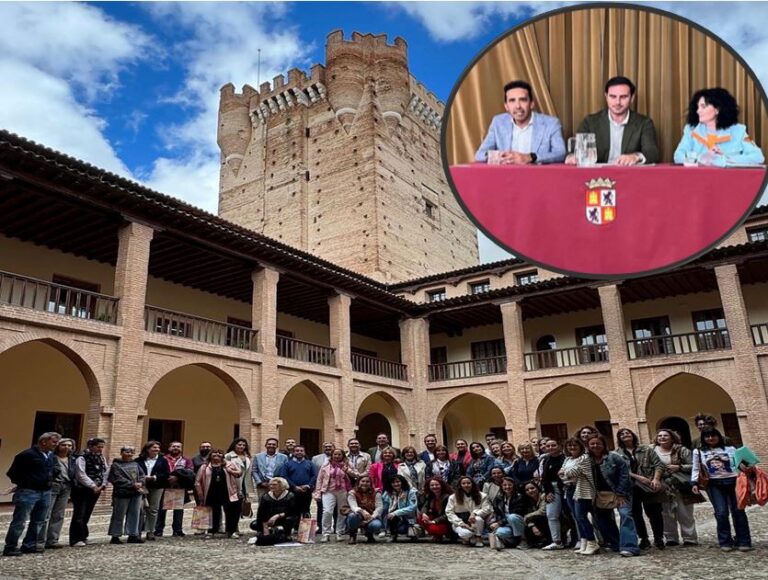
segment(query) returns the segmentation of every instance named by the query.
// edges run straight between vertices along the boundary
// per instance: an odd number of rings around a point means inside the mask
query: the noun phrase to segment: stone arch
[[[569,437],[580,427],[586,424],[593,425],[612,442],[613,438],[610,412],[608,406],[596,392],[574,383],[565,383],[549,391],[540,401],[536,410],[536,422],[540,435],[556,439],[562,442]]]
[[[11,485],[4,475],[15,454],[30,446],[35,435],[43,431],[54,429],[69,437],[75,438],[77,447],[81,448],[88,437],[98,434],[101,403],[101,392],[99,382],[89,363],[69,345],[49,337],[17,341],[0,352],[0,373],[3,385],[0,389],[0,437],[2,444],[0,451],[0,489]]]
[[[307,448],[307,454],[314,453],[319,453],[323,442],[328,441],[336,442],[335,423],[335,415],[331,401],[322,389],[313,381],[308,378],[292,385],[285,393],[279,405],[279,439],[281,444],[288,438],[293,438]]]
[[[143,393],[140,415],[144,417],[139,430],[142,441],[149,436],[152,419],[183,422],[182,438],[187,451],[193,450],[201,440],[209,440],[216,446],[226,447],[236,435],[251,440],[251,406],[245,391],[236,379],[218,366],[202,361],[186,361],[170,368],[166,368],[152,376]],[[231,397],[230,401],[225,400],[227,395]],[[171,432],[176,428],[169,426]]]
[[[408,421],[407,417],[400,403],[391,395],[384,391],[377,391],[367,395],[358,407],[356,414],[357,436],[361,441],[363,448],[374,446],[376,433],[372,434],[374,439],[372,443],[362,423],[366,417],[378,413],[388,422],[391,432],[390,441],[393,446],[400,448],[410,444]],[[377,430],[376,426],[373,426],[373,431]]]
[[[469,442],[478,441],[485,445],[485,434],[491,430],[498,432],[499,436],[506,437],[506,431],[507,419],[499,403],[485,394],[473,393],[463,393],[452,398],[444,404],[438,414],[435,426],[435,432],[439,440],[443,440],[447,447],[452,450],[454,441],[458,438],[465,439]]]
[[[713,415],[718,421],[720,430],[735,441],[741,444],[741,433],[736,404],[728,390],[713,380],[701,374],[686,372],[677,372],[663,379],[650,390],[645,402],[645,411],[649,435],[653,437],[656,429],[660,428],[664,422],[674,418],[686,420],[692,439],[699,435],[694,422],[695,414],[702,413]]]

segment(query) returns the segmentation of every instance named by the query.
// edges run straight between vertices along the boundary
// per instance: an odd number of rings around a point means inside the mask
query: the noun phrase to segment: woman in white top
[[[397,473],[405,478],[411,488],[416,490],[419,496],[423,496],[426,477],[426,464],[419,458],[417,450],[412,446],[407,446],[402,449],[401,453],[403,460],[397,467]]]
[[[479,491],[473,479],[463,475],[459,480],[456,492],[449,497],[446,509],[446,515],[454,531],[459,537],[462,543],[466,545],[474,546],[481,541],[486,519],[492,512],[492,507],[486,495]]]
[[[253,515],[250,500],[253,494],[253,478],[248,476],[251,472],[251,465],[252,459],[248,442],[245,438],[238,437],[232,441],[225,456],[225,460],[232,463],[240,468],[243,474],[237,479],[238,489],[243,496],[242,505],[242,514],[248,516]]]
[[[658,455],[666,470],[664,481],[667,485],[669,500],[663,503],[664,536],[667,546],[679,546],[681,534],[684,545],[698,545],[697,533],[694,516],[694,504],[689,498],[693,497],[691,490],[690,476],[692,469],[692,455],[690,450],[682,445],[679,435],[674,431],[667,429],[659,429],[655,441],[654,452]],[[678,531],[678,525],[680,529],[680,535]]]

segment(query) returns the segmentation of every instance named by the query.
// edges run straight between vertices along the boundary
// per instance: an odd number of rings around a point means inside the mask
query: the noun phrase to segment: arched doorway
[[[307,455],[311,456],[320,453],[322,443],[327,440],[334,441],[333,430],[334,420],[331,405],[325,394],[313,382],[305,381],[294,385],[286,394],[281,404],[279,416],[282,423],[279,429],[279,437],[281,446],[287,438],[293,438],[305,447]]]
[[[214,368],[199,364],[191,364],[174,369],[161,378],[151,390],[146,403],[148,414],[144,423],[143,440],[153,439],[161,441],[164,450],[171,441],[181,441],[187,454],[193,454],[202,440],[210,441],[214,447],[227,448],[235,437],[240,436],[240,405],[246,404],[244,395],[233,379]]]
[[[383,414],[374,412],[366,415],[358,422],[357,438],[360,442],[363,449],[368,449],[376,445],[376,438],[379,433],[386,433],[393,446],[399,446],[392,440],[392,429],[389,420]]]
[[[583,387],[573,384],[567,384],[557,388],[544,398],[537,411],[537,421],[541,435],[562,442],[575,433],[577,429],[584,425],[594,425],[608,440],[613,448],[613,437],[609,410],[602,400],[595,394]]]
[[[681,417],[674,416],[665,418],[659,421],[657,429],[669,429],[676,432],[680,436],[683,445],[689,448],[691,447],[692,441],[690,426],[687,420]],[[653,434],[650,435],[653,439]]]
[[[679,373],[665,380],[653,389],[646,403],[646,416],[649,429],[653,429],[661,425],[662,421],[672,417],[687,422],[689,436],[693,439],[698,438],[698,430],[695,426],[694,417],[699,413],[711,415],[717,419],[719,430],[738,445],[742,443],[741,432],[734,402],[725,390],[714,382],[701,376],[688,373]],[[682,423],[678,423],[680,429],[683,429]],[[648,433],[652,438],[656,433]]]
[[[96,417],[100,403],[98,386],[91,370],[81,358],[67,347],[55,341],[35,340],[12,347],[0,354],[0,489],[7,489],[11,484],[5,475],[15,455],[33,444],[39,434],[48,431],[56,431],[67,437],[75,439],[78,448],[82,448],[86,437],[95,435]],[[0,501],[10,501],[10,496],[3,496]]]
[[[506,439],[506,421],[503,413],[495,403],[486,397],[475,394],[464,394],[447,403],[438,416],[437,433],[442,435],[446,445],[451,450],[456,439],[460,438],[465,439],[469,442],[476,441],[485,444],[485,434],[492,431],[500,438]]]
[[[391,395],[383,392],[377,392],[367,396],[358,409],[356,423],[358,428],[356,434],[361,443],[362,448],[366,449],[374,446],[376,437],[380,433],[386,433],[392,445],[396,447],[401,447],[407,444],[404,430],[407,429],[407,421],[401,406]]]

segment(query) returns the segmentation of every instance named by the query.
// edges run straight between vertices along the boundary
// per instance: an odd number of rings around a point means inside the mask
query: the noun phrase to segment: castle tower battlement
[[[296,67],[255,89],[247,84],[239,94],[231,83],[221,88],[217,141],[222,153],[219,205],[220,216],[383,281],[395,281],[479,263],[475,228],[463,213],[448,189],[439,156],[439,131],[444,104],[409,73],[407,43],[400,36],[390,43],[386,35],[353,33],[348,40],[339,29],[327,35],[325,65],[315,64],[308,74]]]

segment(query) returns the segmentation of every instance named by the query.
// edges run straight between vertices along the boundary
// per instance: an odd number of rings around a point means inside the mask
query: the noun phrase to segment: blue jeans
[[[14,510],[12,519],[5,538],[5,550],[12,551],[17,549],[19,540],[26,524],[29,520],[27,532],[22,543],[22,548],[26,550],[36,550],[39,543],[44,544],[45,539],[43,535],[50,506],[50,491],[38,491],[21,488],[15,492],[13,498]]]
[[[620,518],[620,523],[617,529],[614,513],[613,509],[596,509],[597,523],[604,540],[610,547],[613,551],[624,551],[639,555],[638,539],[635,524],[632,515],[632,501],[630,496],[624,500],[624,504],[617,508]]]
[[[561,544],[561,529],[560,518],[562,510],[562,496],[559,490],[556,487],[553,494],[554,500],[546,504],[546,511],[550,533],[551,534],[553,543]]]
[[[369,537],[379,533],[383,528],[383,522],[379,519],[373,519],[364,525],[362,516],[356,513],[350,513],[347,517],[347,530],[350,537],[355,537],[360,527],[365,527],[365,535]]]
[[[745,511],[737,509],[737,503],[735,490],[736,478],[731,478],[724,480],[710,479],[707,492],[715,513],[718,540],[720,547],[751,546],[751,538],[748,520]],[[732,517],[735,530],[735,545],[731,532],[729,517],[729,510]]]
[[[573,500],[574,504],[574,514],[579,534],[580,539],[584,539],[588,541],[595,541],[595,536],[593,527],[588,516],[593,510],[593,505],[592,500],[586,499]]]
[[[496,529],[495,533],[498,538],[505,540],[507,540],[513,537],[521,537],[524,532],[524,521],[522,517],[516,514],[508,514],[506,517],[506,524]]]

